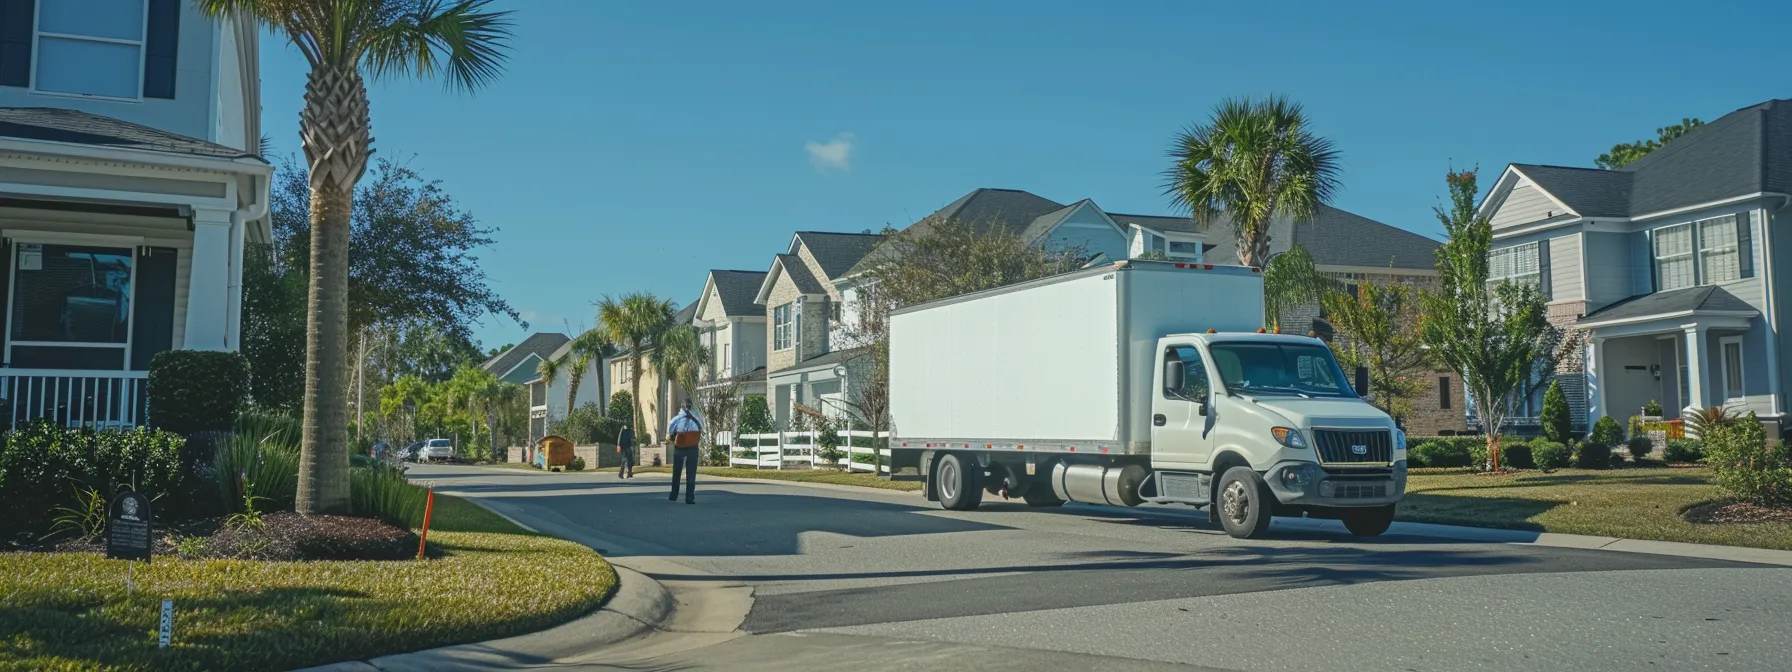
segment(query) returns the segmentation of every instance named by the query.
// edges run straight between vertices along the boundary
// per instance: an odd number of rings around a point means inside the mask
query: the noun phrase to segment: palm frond
[[[498,78],[509,49],[508,44],[512,28],[509,11],[487,11],[490,0],[460,0],[450,3],[439,0],[421,0],[415,7],[369,27],[365,37],[365,51],[369,72],[376,78],[405,75],[427,78],[442,76],[449,89],[469,91],[481,88]]]

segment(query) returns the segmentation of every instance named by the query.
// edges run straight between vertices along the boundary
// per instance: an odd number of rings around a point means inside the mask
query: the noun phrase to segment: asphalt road
[[[868,670],[949,669],[1080,670],[1118,665],[1120,669],[1363,670],[1783,670],[1792,655],[1792,569],[1701,559],[1525,545],[1468,543],[1398,535],[1369,540],[1278,525],[1273,539],[1246,542],[1229,538],[1196,510],[1176,507],[1031,509],[1019,503],[996,503],[968,513],[946,512],[910,493],[755,482],[704,482],[695,505],[667,501],[667,477],[650,473],[625,482],[610,474],[543,474],[468,467],[422,466],[411,473],[446,492],[478,497],[501,512],[543,531],[583,542],[681,592],[731,587],[752,597],[735,635],[667,635],[566,667],[596,670]]]

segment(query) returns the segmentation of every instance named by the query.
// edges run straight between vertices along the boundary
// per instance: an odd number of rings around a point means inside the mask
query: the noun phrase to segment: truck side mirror
[[[1164,363],[1163,378],[1164,391],[1171,393],[1179,393],[1183,387],[1185,371],[1180,360],[1166,359]]]
[[[1355,370],[1354,390],[1359,397],[1367,397],[1369,392],[1370,379],[1369,378],[1369,369],[1365,366],[1358,366]]]

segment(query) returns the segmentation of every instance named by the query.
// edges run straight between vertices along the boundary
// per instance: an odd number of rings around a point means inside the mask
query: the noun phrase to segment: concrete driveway
[[[1393,535],[1370,541],[1278,522],[1274,539],[1246,542],[1229,538],[1193,509],[1175,507],[1030,509],[1019,503],[994,503],[969,513],[944,512],[912,493],[760,482],[704,480],[695,506],[667,501],[667,477],[652,473],[624,482],[612,474],[545,474],[472,467],[420,466],[410,473],[444,492],[470,496],[529,526],[596,547],[616,562],[664,582],[679,600],[678,619],[665,632],[561,664],[562,669],[721,670],[1091,669],[1364,670],[1605,670],[1664,669],[1781,670],[1792,651],[1792,569],[1720,560]]]

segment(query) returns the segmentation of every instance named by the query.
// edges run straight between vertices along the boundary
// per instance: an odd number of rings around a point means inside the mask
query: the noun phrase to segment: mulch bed
[[[415,557],[419,537],[412,532],[374,519],[342,516],[301,516],[295,513],[283,512],[262,516],[260,527],[224,525],[222,519],[188,521],[163,531],[154,542],[153,553],[157,555],[180,556],[190,559],[245,559],[269,561],[367,560],[403,560]],[[71,540],[23,546],[13,550],[45,552],[105,553],[104,540]]]
[[[1756,523],[1792,523],[1792,508],[1759,506],[1754,504],[1731,502],[1711,502],[1690,507],[1682,513],[1683,518],[1689,522],[1697,524]]]

